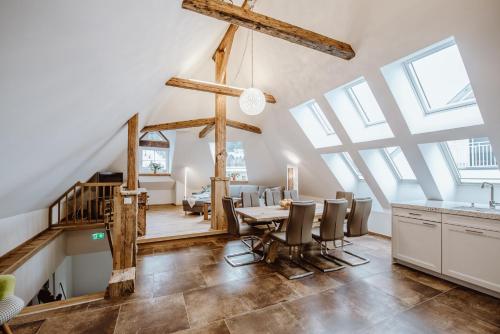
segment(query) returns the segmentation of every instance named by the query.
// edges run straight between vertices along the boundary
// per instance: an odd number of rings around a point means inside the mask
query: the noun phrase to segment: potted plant
[[[162,165],[158,163],[152,162],[151,162],[149,166],[149,167],[153,172],[155,175],[162,167]]]

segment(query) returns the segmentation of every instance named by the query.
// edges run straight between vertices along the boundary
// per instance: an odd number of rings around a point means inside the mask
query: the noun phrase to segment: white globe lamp
[[[243,91],[239,98],[239,104],[241,109],[245,114],[250,115],[256,115],[260,114],[264,110],[266,103],[264,94],[261,90],[251,87],[253,88],[248,88]]]

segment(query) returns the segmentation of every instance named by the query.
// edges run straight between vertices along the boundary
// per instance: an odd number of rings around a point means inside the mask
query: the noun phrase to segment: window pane
[[[424,57],[411,62],[411,64],[416,76],[416,84],[419,85],[423,93],[423,97],[427,103],[430,110],[440,109],[467,102],[474,102],[475,100],[468,76],[457,46],[455,44]]]
[[[156,150],[155,153],[155,160],[166,160],[166,158],[167,152],[165,151]]]
[[[450,141],[446,142],[446,143],[459,177],[462,182],[479,182],[500,180],[500,170],[499,172],[497,161],[493,153],[489,138],[473,138],[469,139]]]
[[[226,176],[233,180],[240,181],[248,181],[243,143],[239,141],[235,142],[227,142],[226,145],[227,156],[226,165]],[[210,141],[209,146],[212,157],[215,162],[215,143],[211,142]]]
[[[385,149],[387,156],[388,157],[396,173],[400,178],[402,180],[416,180],[416,177],[413,172],[405,156],[400,147],[389,147]]]
[[[158,141],[165,141],[165,139],[157,132],[148,132],[143,138],[143,140]]]
[[[154,150],[142,150],[142,160],[154,160]]]
[[[290,111],[295,119],[315,148],[329,147],[339,145],[340,141],[334,131],[320,107],[315,101],[312,101],[292,109]]]
[[[385,122],[385,118],[366,80],[359,83],[351,87],[352,96],[354,99],[355,105],[360,113],[362,118],[366,125],[377,123]]]

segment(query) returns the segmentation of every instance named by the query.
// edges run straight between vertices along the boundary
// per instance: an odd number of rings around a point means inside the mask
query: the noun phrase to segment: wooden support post
[[[127,166],[127,190],[137,190],[137,162],[138,140],[138,114],[136,114],[130,118],[128,122],[128,149],[127,153],[128,157]]]

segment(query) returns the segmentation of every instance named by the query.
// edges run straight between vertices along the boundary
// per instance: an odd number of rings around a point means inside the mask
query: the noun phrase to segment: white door
[[[441,273],[441,223],[403,217],[393,216],[394,229],[393,234],[393,256],[398,259],[408,262],[426,269]]]
[[[443,274],[463,280],[495,291],[500,292],[500,232],[496,232],[474,228],[447,224],[443,224]]]

